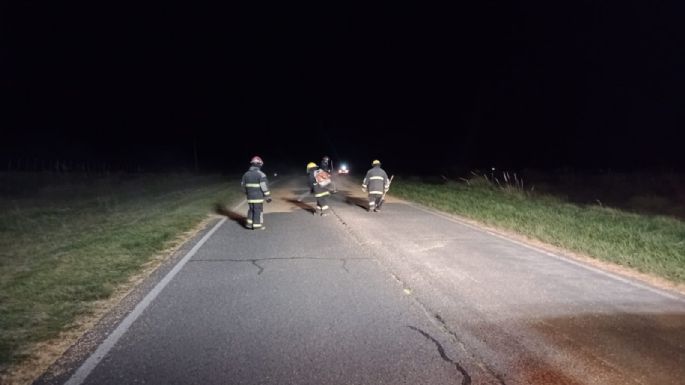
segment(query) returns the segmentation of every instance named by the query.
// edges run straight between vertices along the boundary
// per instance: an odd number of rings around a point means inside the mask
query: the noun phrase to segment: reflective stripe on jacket
[[[379,166],[375,166],[368,171],[363,181],[362,187],[368,190],[368,194],[383,194],[389,187],[390,182],[386,172]]]
[[[241,185],[245,191],[248,203],[263,203],[265,198],[271,195],[268,185],[266,174],[261,171],[258,167],[253,166],[242,176]]]

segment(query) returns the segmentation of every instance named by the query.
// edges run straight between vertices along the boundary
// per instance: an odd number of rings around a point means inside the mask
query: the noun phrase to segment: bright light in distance
[[[339,175],[340,174],[349,174],[349,170],[347,164],[343,163],[341,163],[337,171]]]

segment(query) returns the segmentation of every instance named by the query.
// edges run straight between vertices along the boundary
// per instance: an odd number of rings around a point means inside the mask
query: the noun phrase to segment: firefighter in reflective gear
[[[368,211],[379,211],[380,209],[379,205],[383,196],[384,192],[387,192],[390,186],[390,181],[385,171],[381,168],[381,164],[379,160],[374,160],[372,163],[372,168],[368,170],[362,184],[362,191],[367,192],[368,190],[369,202],[369,206]]]
[[[258,156],[254,156],[251,160],[251,165],[249,169],[242,177],[241,185],[245,191],[249,208],[248,209],[246,224],[247,228],[256,230],[259,229],[264,230],[263,217],[263,207],[264,201],[271,202],[271,193],[268,187],[267,175],[260,170],[263,165],[262,159]]]
[[[321,166],[320,168],[330,174],[331,179],[331,183],[330,183],[332,191],[332,193],[337,193],[337,188],[335,182],[333,164],[331,160],[328,156],[324,156],[322,159],[320,164]]]
[[[319,185],[315,177],[315,173],[319,168],[315,163],[311,162],[307,166],[308,179],[310,190],[316,199],[317,205],[316,209],[318,213],[322,216],[326,215],[329,208],[327,202],[327,198],[331,193],[324,187]]]

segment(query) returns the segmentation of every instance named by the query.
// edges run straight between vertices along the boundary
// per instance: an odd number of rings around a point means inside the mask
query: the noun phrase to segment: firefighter
[[[368,211],[371,212],[371,211],[375,212],[380,211],[380,204],[385,192],[387,192],[390,186],[390,181],[385,171],[380,167],[382,163],[378,160],[373,160],[372,164],[372,168],[368,170],[362,184],[362,191],[367,192],[368,189],[369,203]]]
[[[267,203],[272,201],[266,174],[259,169],[263,166],[263,160],[258,156],[254,156],[250,162],[251,166],[242,178],[241,185],[245,191],[249,208],[247,214],[246,227],[255,230],[264,230],[263,217],[263,206],[265,199]]]
[[[334,193],[337,193],[337,190],[334,177],[334,173],[333,166],[332,162],[328,156],[324,156],[322,159],[320,168],[330,174],[331,179],[331,183],[330,183],[332,191],[330,192]]]
[[[315,173],[319,168],[315,163],[311,162],[307,164],[307,170],[310,190],[316,199],[317,203],[316,211],[322,216],[327,215],[327,211],[329,207],[327,203],[327,198],[331,193],[324,187],[319,185],[315,177]]]

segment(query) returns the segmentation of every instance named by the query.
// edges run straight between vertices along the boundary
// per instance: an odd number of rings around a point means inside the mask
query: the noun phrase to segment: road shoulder
[[[406,204],[418,209],[438,215],[447,219],[509,241],[532,249],[557,258],[564,258],[587,266],[621,278],[651,286],[655,288],[680,297],[685,296],[685,284],[678,284],[660,277],[642,272],[617,264],[597,259],[587,255],[570,251],[506,229],[495,227],[458,215],[445,212],[413,202],[394,197],[393,202]]]
[[[31,382],[30,378],[38,378],[32,383],[38,385],[63,384],[95,350],[136,306],[179,262],[223,217],[212,214],[190,231],[184,234],[179,240],[178,244],[155,257],[142,271],[130,280],[126,285],[122,285],[111,298],[98,304],[96,310],[89,316],[78,321],[75,328],[64,333],[55,341],[51,341],[35,348],[45,353],[37,360],[27,360],[25,372],[24,381]]]

